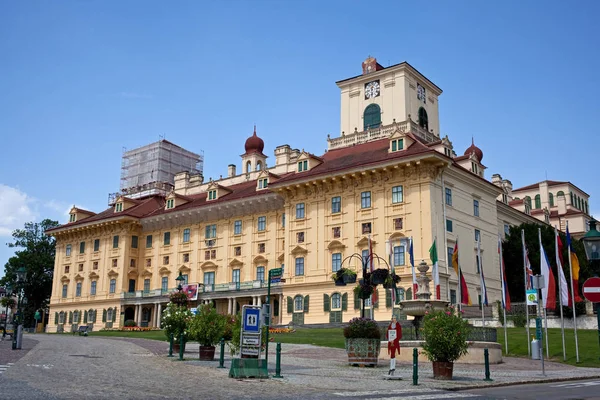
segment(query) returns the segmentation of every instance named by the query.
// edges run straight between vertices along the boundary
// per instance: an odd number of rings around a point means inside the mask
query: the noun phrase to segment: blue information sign
[[[243,331],[248,332],[253,332],[258,333],[260,330],[260,315],[261,311],[260,308],[251,308],[243,307]]]

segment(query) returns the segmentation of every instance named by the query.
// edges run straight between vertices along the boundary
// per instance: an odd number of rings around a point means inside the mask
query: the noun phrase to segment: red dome
[[[253,135],[246,140],[245,145],[246,154],[250,153],[257,152],[262,154],[262,152],[264,148],[264,141],[256,135],[256,127],[254,127],[254,131]]]
[[[481,162],[483,157],[483,153],[481,149],[474,145],[474,141],[472,138],[472,145],[465,151],[464,155],[469,155],[473,153],[476,155],[479,161],[480,162]]]

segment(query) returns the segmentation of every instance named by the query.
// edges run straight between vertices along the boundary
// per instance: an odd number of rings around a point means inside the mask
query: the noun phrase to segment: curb
[[[442,390],[453,391],[458,391],[479,389],[494,388],[501,387],[522,385],[543,383],[558,382],[578,381],[583,380],[596,379],[600,378],[600,374],[596,375],[593,375],[581,377],[555,378],[544,378],[536,380],[523,381],[513,382],[505,382],[493,383],[479,386],[475,386],[467,387],[469,386],[450,388],[445,388]]]

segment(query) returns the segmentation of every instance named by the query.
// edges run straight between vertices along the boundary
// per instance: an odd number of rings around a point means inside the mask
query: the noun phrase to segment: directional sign
[[[244,305],[243,309],[243,313],[242,317],[243,319],[243,323],[242,330],[245,332],[251,332],[258,333],[260,330],[260,317],[261,309],[257,307],[253,308]]]
[[[594,277],[586,280],[583,286],[583,294],[586,299],[593,303],[597,303],[600,302],[600,278]]]
[[[257,335],[251,336],[244,335],[242,338],[242,344],[245,345],[258,346],[260,343],[261,338]]]
[[[282,268],[277,268],[275,269],[271,269],[269,272],[269,276],[272,278],[276,277],[280,277],[282,274]]]

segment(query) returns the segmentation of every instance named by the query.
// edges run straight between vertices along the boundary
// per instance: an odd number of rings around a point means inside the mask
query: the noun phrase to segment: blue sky
[[[483,152],[487,178],[495,172],[512,181],[515,188],[545,179],[570,180],[591,195],[590,210],[600,212],[600,190],[586,161],[597,153],[600,79],[599,36],[596,18],[600,13],[600,3],[594,1],[569,3],[562,1],[434,1],[426,3],[399,1],[248,1],[209,1],[106,1],[0,2],[0,244],[0,274],[12,251],[3,244],[10,240],[10,232],[25,222],[50,218],[66,223],[68,210],[73,204],[98,212],[107,207],[107,193],[119,190],[121,151],[156,141],[161,136],[192,151],[205,153],[205,178],[226,175],[229,162],[239,164],[244,142],[256,124],[272,164],[274,147],[286,143],[321,155],[326,148],[326,135],[339,136],[339,90],[334,82],[360,74],[361,62],[370,54],[386,67],[406,60],[444,90],[439,103],[442,135],[448,134],[457,152],[463,152],[473,137]]]

